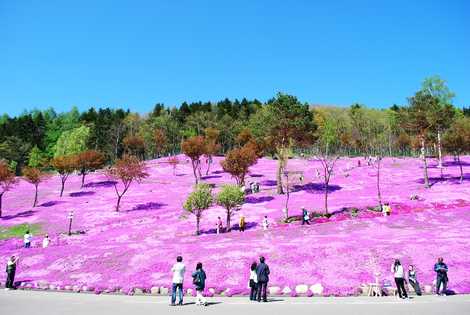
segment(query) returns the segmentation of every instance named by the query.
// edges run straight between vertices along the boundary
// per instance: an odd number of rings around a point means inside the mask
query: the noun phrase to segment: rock
[[[273,287],[269,287],[268,289],[269,293],[269,295],[278,295],[280,293],[281,289],[280,287],[274,286]]]
[[[187,294],[189,296],[193,296],[193,289],[187,289],[186,295]]]
[[[430,285],[425,285],[424,288],[424,292],[428,294],[431,294],[432,292],[432,286]]]
[[[215,294],[215,289],[213,288],[209,288],[208,291],[213,294]]]
[[[70,291],[71,289],[72,291],[72,286],[68,285],[66,285],[65,287],[64,285],[64,290]]]
[[[49,286],[49,290],[56,290],[57,288],[57,286],[53,284],[50,284]]]
[[[48,289],[49,287],[49,286],[48,282],[44,281],[39,281],[36,283],[36,287],[42,289]]]
[[[284,287],[282,291],[283,294],[285,295],[289,295],[292,291],[289,287]]]
[[[160,295],[165,295],[166,297],[169,293],[169,292],[168,288],[164,287],[160,287]]]
[[[143,289],[139,288],[134,288],[133,292],[134,292],[135,295],[143,295],[144,293]]]
[[[305,294],[307,293],[309,289],[307,285],[304,285],[300,284],[302,285],[297,285],[295,288],[295,292],[298,294]]]
[[[80,286],[76,285],[75,284],[72,288],[73,291],[76,292],[80,292]]]
[[[319,283],[313,285],[310,287],[310,291],[311,290],[313,294],[317,295],[321,295],[323,292],[323,286]]]
[[[160,288],[158,287],[152,287],[150,291],[152,295],[158,295],[160,292]]]

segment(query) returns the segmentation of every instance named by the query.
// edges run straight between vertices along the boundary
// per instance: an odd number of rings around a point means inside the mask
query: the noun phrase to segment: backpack
[[[201,282],[200,272],[197,272],[196,276],[194,277],[193,278],[193,284],[197,286],[201,284],[202,280]]]

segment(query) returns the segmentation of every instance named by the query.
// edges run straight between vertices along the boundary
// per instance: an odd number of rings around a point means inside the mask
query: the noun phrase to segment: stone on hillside
[[[323,286],[319,283],[313,285],[310,287],[310,291],[311,290],[313,294],[317,295],[321,295],[323,292]]]
[[[215,289],[213,288],[209,288],[208,291],[213,294],[215,294]]]
[[[160,295],[165,295],[165,296],[169,294],[169,292],[168,288],[164,287],[160,287]]]
[[[137,295],[143,295],[144,293],[143,289],[139,288],[134,288],[133,291],[134,294]]]
[[[269,287],[268,289],[269,293],[269,295],[278,295],[280,293],[281,289],[280,287],[274,286],[273,287]]]
[[[307,293],[309,288],[307,287],[309,286],[305,285],[301,284],[302,285],[297,285],[295,288],[295,292],[298,294],[305,294]]]
[[[287,286],[283,288],[282,293],[285,295],[287,295],[291,293],[293,291],[288,287]]]
[[[193,296],[193,289],[190,288],[189,290],[188,288],[186,294],[189,296]]]
[[[160,288],[158,287],[152,287],[150,291],[152,295],[158,295],[160,292]]]

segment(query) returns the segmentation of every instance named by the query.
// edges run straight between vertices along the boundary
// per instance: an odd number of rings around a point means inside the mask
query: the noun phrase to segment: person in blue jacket
[[[202,267],[202,263],[198,262],[196,267],[196,271],[192,273],[193,281],[194,286],[195,284],[196,296],[196,305],[200,305],[207,306],[207,302],[203,295],[203,292],[205,288],[206,276],[206,274]]]
[[[447,277],[448,268],[444,261],[442,257],[438,257],[438,261],[434,266],[434,270],[436,273],[437,278],[436,279],[436,294],[439,295],[445,295],[447,290],[448,276]],[[442,290],[440,290],[440,289],[442,283]]]

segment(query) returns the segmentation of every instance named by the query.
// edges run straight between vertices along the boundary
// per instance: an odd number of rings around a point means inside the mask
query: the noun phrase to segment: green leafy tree
[[[216,200],[217,204],[225,208],[226,212],[226,223],[227,231],[230,232],[231,228],[231,219],[235,211],[243,204],[245,195],[243,191],[236,185],[223,185],[220,191],[217,195]]]
[[[211,187],[207,184],[199,184],[195,186],[195,190],[189,195],[184,204],[183,207],[187,212],[194,215],[196,219],[196,234],[200,236],[200,221],[202,217],[203,212],[209,208],[213,204],[213,199]]]
[[[59,138],[56,145],[54,157],[69,155],[74,155],[82,152],[87,149],[87,145],[88,139],[90,135],[90,128],[85,126],[80,126],[80,127],[73,129],[69,131],[64,131]]]
[[[29,153],[28,166],[34,168],[39,168],[43,167],[47,165],[47,156],[36,146],[34,146]]]

